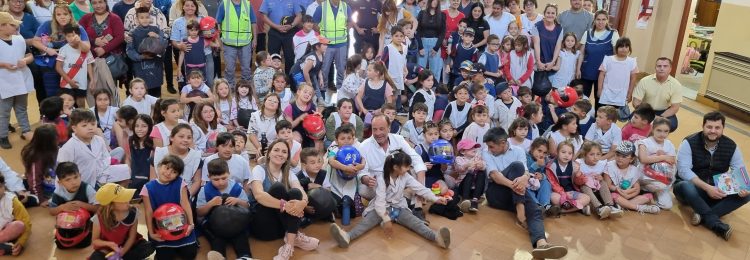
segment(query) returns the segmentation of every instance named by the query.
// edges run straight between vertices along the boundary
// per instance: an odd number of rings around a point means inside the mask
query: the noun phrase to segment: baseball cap
[[[473,65],[473,69],[472,72],[477,73],[482,73],[486,72],[486,69],[484,64],[480,63],[477,63]]]
[[[473,36],[475,35],[475,32],[473,28],[468,28],[468,27],[463,31],[463,35],[465,35],[469,34]]]
[[[15,19],[10,13],[6,12],[0,12],[0,24],[10,24],[16,26],[17,26],[22,23],[21,22],[21,21]]]
[[[503,92],[509,88],[509,86],[507,82],[501,82],[495,85],[495,92],[497,96],[500,96],[502,92]]]
[[[618,153],[626,155],[635,155],[635,148],[634,144],[630,141],[624,140],[626,141],[623,141],[617,146],[616,151]]]
[[[481,146],[481,145],[469,139],[465,139],[458,142],[457,147],[459,151],[468,150],[478,148],[482,147]]]
[[[467,61],[463,61],[460,65],[460,69],[463,70],[472,71],[473,69],[473,62],[466,60]]]
[[[96,198],[98,202],[102,205],[107,205],[113,202],[130,202],[134,195],[136,190],[134,189],[129,189],[125,188],[118,184],[114,183],[107,183],[99,189],[96,193]]]

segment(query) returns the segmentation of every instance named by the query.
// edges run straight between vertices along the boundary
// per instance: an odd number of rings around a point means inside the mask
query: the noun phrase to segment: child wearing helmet
[[[137,232],[138,220],[138,211],[136,207],[129,204],[137,189],[127,189],[115,183],[107,183],[98,190],[96,194],[96,198],[102,205],[92,219],[92,244],[95,250],[91,255],[89,259],[94,260],[101,260],[108,259],[112,255],[118,256],[122,259],[144,259],[151,255],[155,250],[149,241],[147,241]]]
[[[359,152],[359,144],[355,138],[355,129],[349,124],[345,124],[337,129],[335,135],[336,140],[329,146],[327,156],[331,174],[329,178],[331,185],[331,190],[337,202],[337,207],[338,211],[342,216],[342,221],[349,221],[346,219],[347,207],[350,218],[362,213],[356,211],[355,205],[357,202],[357,187],[358,183],[356,177],[358,172],[364,169],[366,162],[361,156]],[[347,158],[351,160],[339,160]],[[335,171],[336,175],[332,175]],[[354,212],[358,214],[350,214]]]
[[[173,259],[177,258],[188,259],[195,259],[198,250],[196,234],[194,232],[194,222],[185,182],[180,178],[185,166],[183,160],[174,155],[168,155],[158,162],[156,178],[148,182],[142,189],[140,194],[144,203],[146,224],[149,232],[149,241],[153,241],[156,248],[156,259]]]
[[[0,209],[4,212],[11,211],[10,215],[4,214],[0,215],[0,237],[5,238],[0,240],[0,255],[11,255],[18,256],[21,252],[31,232],[31,221],[28,213],[23,205],[15,194],[7,190],[4,176],[0,174]]]
[[[62,249],[71,248],[83,248],[87,247],[91,244],[90,225],[89,218],[92,213],[97,211],[99,206],[95,195],[95,191],[92,186],[82,181],[77,165],[72,162],[61,162],[55,169],[58,184],[54,191],[49,203],[49,211],[51,215],[57,216],[57,221],[55,238],[55,242],[58,248]],[[68,221],[72,219],[81,220],[79,221]]]

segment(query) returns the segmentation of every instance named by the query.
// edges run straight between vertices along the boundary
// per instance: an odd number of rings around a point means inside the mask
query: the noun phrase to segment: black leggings
[[[462,196],[462,200],[478,199],[484,194],[487,177],[485,171],[475,171],[467,174],[460,184],[456,185],[455,190],[456,193]]]
[[[179,247],[161,247],[156,249],[156,253],[155,258],[157,260],[166,259],[170,260],[177,259],[189,260],[196,259],[198,251],[198,247],[197,242],[192,244]]]
[[[279,209],[266,207],[261,204],[257,204],[251,225],[250,235],[257,239],[264,241],[269,241],[283,238],[286,233],[298,233],[301,218],[296,217],[285,212],[281,213]],[[297,189],[288,189],[281,182],[276,182],[267,190],[268,194],[277,199],[292,200],[301,200],[303,196],[302,192]]]
[[[144,239],[137,240],[135,243],[125,255],[121,256],[123,260],[140,260],[145,259],[153,253],[156,249],[149,242]],[[89,260],[107,260],[106,255],[108,251],[95,250],[90,256]]]
[[[231,244],[234,248],[237,258],[242,257],[252,257],[248,239],[249,235],[247,231],[244,231],[232,238],[225,238],[214,235],[206,221],[202,228],[207,239],[211,247],[211,250],[219,252],[222,256],[226,256],[226,248],[228,244]]]

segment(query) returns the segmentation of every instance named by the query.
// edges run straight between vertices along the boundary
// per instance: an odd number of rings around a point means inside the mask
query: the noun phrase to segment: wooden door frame
[[[672,70],[670,74],[675,77],[677,69],[681,64],[676,64],[680,59],[680,54],[683,47],[685,34],[686,29],[690,15],[692,3],[693,0],[685,0],[685,5],[683,9],[682,17],[679,30],[675,48],[672,59]]]

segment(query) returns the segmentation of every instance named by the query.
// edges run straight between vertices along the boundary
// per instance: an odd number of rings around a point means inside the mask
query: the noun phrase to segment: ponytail
[[[387,155],[384,163],[383,174],[384,181],[386,185],[386,189],[390,184],[391,175],[395,166],[407,166],[412,164],[411,157],[400,149],[398,149],[391,152]]]

